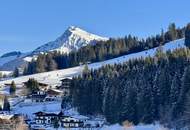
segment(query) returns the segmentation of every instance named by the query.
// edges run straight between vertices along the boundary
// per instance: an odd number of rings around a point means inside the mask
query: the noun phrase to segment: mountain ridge
[[[108,38],[99,36],[92,33],[90,33],[78,27],[74,26],[71,26],[66,29],[66,30],[62,35],[55,40],[47,43],[43,45],[36,48],[36,49],[32,51],[27,53],[23,53],[19,52],[19,54],[14,51],[10,52],[5,54],[0,57],[0,70],[13,71],[16,67],[20,67],[27,66],[25,65],[33,59],[33,58],[36,59],[37,55],[39,55],[41,53],[45,53],[53,51],[57,51],[63,53],[69,53],[72,51],[76,51],[82,47],[86,46],[90,44],[91,45],[95,44],[99,41],[104,41],[108,40]]]
[[[11,56],[20,56],[22,53],[19,51],[14,51],[6,53],[1,56],[0,57],[1,58],[3,58]]]
[[[88,32],[83,30],[78,27],[73,26],[69,26],[66,31],[59,37],[55,40],[47,43],[39,47],[33,51],[33,54],[37,54],[41,52],[56,51],[58,51],[62,53],[69,53],[69,52],[77,50],[84,46],[88,45],[89,44],[93,44],[97,42],[98,41],[104,41],[108,40],[108,38],[99,36]]]

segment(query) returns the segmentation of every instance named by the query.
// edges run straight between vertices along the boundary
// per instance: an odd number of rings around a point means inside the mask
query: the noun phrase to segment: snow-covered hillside
[[[6,63],[8,63],[8,62],[16,59],[18,57],[16,56],[7,56],[9,57],[4,57],[0,58],[0,66],[1,66]]]
[[[64,53],[68,53],[74,50],[78,50],[80,48],[89,44],[93,44],[98,41],[104,41],[109,39],[107,38],[101,37],[94,34],[89,33],[77,27],[71,26],[65,31],[63,35],[58,38],[54,41],[48,43],[42,46],[37,48],[33,53],[37,53],[51,51],[56,51],[54,50]]]
[[[30,78],[34,78],[38,80],[40,82],[46,83],[51,85],[54,86],[60,83],[60,80],[66,77],[71,77],[79,75],[82,73],[84,66],[79,66],[75,67],[66,69],[49,72],[48,72],[37,74],[26,76],[24,76],[9,80],[3,81],[0,82],[0,86],[2,86],[6,83],[11,83],[11,82],[13,79],[16,83],[17,84],[21,84],[26,81]],[[89,69],[97,69],[105,65],[110,64],[110,65],[122,63],[128,61],[129,59],[142,58],[140,57],[144,58],[150,56],[154,56],[156,52],[157,48],[153,48],[148,50],[132,54],[127,55],[112,59],[101,62],[93,63],[88,65]],[[174,50],[178,48],[183,48],[185,47],[184,43],[184,39],[179,39],[181,40],[178,40],[167,43],[163,46],[163,50],[165,51],[170,50]]]
[[[6,63],[15,59],[22,56],[22,53],[20,52],[13,51],[15,52],[10,52],[5,54],[1,56],[0,57],[0,66],[1,66]]]
[[[9,71],[0,71],[1,74],[4,75],[9,75],[13,72]]]
[[[31,54],[29,53],[23,53],[19,55],[15,55],[6,57],[1,57],[0,60],[0,71],[12,71],[17,67],[24,68],[28,62],[25,60],[23,59],[29,55]]]
[[[63,35],[58,38],[54,41],[47,43],[41,46],[34,50],[34,51],[23,54],[14,52],[12,52],[5,54],[1,57],[0,58],[0,70],[12,71],[17,67],[23,68],[24,66],[34,58],[35,59],[39,53],[43,53],[51,51],[58,51],[62,53],[67,53],[80,49],[80,48],[89,44],[94,44],[98,41],[104,41],[108,40],[108,38],[97,36],[99,35],[92,34],[81,29],[77,27],[71,26],[63,33]]]
[[[160,125],[156,124],[158,125],[140,125],[128,127],[124,127],[119,125],[120,124],[116,124],[116,125],[109,126],[105,126],[100,130],[170,130],[166,128],[165,128]]]

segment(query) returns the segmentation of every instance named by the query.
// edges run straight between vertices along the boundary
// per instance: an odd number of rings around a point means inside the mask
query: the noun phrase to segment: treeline
[[[139,39],[130,35],[127,36],[123,38],[118,38],[116,39],[112,38],[107,41],[103,42],[104,41],[100,42],[93,46],[89,45],[78,50],[79,51],[72,52],[68,54],[62,54],[58,52],[53,52],[46,54],[40,54],[37,59],[32,61],[25,70],[24,75],[43,72],[54,70],[57,69],[62,69],[75,66],[86,63],[87,62],[96,62],[106,60],[120,56],[145,50],[163,45],[168,42],[171,41],[182,38],[184,37],[185,29],[186,28],[176,28],[175,24],[173,23],[168,27],[168,31],[165,32],[163,31],[159,34],[155,36],[149,37],[145,39]]]
[[[162,123],[167,123],[167,125],[178,125],[179,121],[185,114],[184,112],[186,111],[185,104],[190,101],[187,101],[187,95],[190,94],[190,49],[182,49],[171,52],[163,53],[160,49],[154,58],[137,59],[128,61],[124,64],[119,64],[112,66],[108,65],[101,68],[97,70],[91,70],[85,69],[83,75],[75,78],[72,81],[72,99],[74,106],[78,108],[78,111],[83,114],[92,115],[96,115],[100,114],[105,115],[108,122],[113,123],[123,122],[123,121],[127,120],[135,124],[142,123],[152,123],[156,121],[160,121]]]
[[[27,75],[37,73],[51,71],[58,69],[57,64],[59,63],[56,63],[55,59],[56,55],[53,53],[49,53],[47,54],[39,54],[38,58],[36,59],[38,60],[35,60],[33,59],[24,70],[24,75]]]

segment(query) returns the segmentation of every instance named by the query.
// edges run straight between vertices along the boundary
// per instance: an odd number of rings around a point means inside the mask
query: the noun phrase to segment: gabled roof
[[[53,113],[46,113],[41,111],[39,112],[33,113],[37,116],[57,116],[57,114]]]
[[[44,95],[36,95],[38,94],[30,96],[34,99],[36,98],[40,99],[44,99],[46,97],[45,93]]]
[[[40,112],[32,113],[36,115],[41,115],[45,114],[45,112],[39,111]]]
[[[72,77],[66,77],[68,78],[61,79],[61,81],[70,80],[72,80]]]
[[[58,95],[62,93],[63,92],[55,89],[48,89],[47,92],[47,94],[52,95]]]
[[[64,116],[64,113],[62,111],[57,115],[60,116]]]

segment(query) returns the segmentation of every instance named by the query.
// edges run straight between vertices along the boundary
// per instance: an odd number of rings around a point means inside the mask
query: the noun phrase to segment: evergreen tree
[[[167,39],[170,41],[176,40],[177,38],[177,33],[175,23],[171,23],[173,24],[170,24],[168,28]]]
[[[130,87],[128,87],[128,88],[125,101],[123,105],[124,105],[121,110],[122,110],[122,114],[121,117],[123,121],[127,120],[134,123],[135,124],[137,124],[137,113],[136,98],[136,93],[134,88]]]
[[[185,45],[188,47],[190,47],[190,23],[189,23],[186,28],[185,33]]]
[[[16,90],[16,85],[14,81],[12,81],[10,87],[10,94],[14,94]]]
[[[36,73],[36,62],[33,58],[32,60],[25,69],[24,74],[24,75],[28,75]]]
[[[163,51],[163,47],[161,46],[159,46],[156,51],[156,52],[155,56],[160,59],[160,58],[164,59],[165,57],[165,53]]]
[[[4,101],[4,105],[2,106],[4,106],[3,110],[6,111],[10,111],[10,104],[8,100],[7,96],[5,96]]]
[[[184,113],[185,107],[186,93],[190,91],[190,66],[188,65],[185,69],[184,74],[182,78],[182,86],[178,100],[176,106],[177,104],[176,108],[176,110],[177,108],[176,113],[178,113],[178,116],[182,116]]]
[[[83,74],[88,74],[89,73],[89,69],[87,64],[84,65]]]
[[[19,69],[16,67],[13,73],[14,78],[15,77],[18,77],[19,75]]]
[[[29,92],[35,92],[39,90],[39,82],[38,84],[37,80],[31,78],[31,79],[28,80],[26,84],[26,86],[29,90]]]
[[[186,97],[185,106],[185,112],[183,116],[180,120],[182,121],[177,123],[179,124],[175,124],[177,125],[175,126],[180,125],[179,123],[183,124],[184,127],[184,122],[189,130],[190,128],[190,91],[189,91],[186,96],[188,97]]]
[[[188,57],[189,59],[190,54],[188,49],[180,49],[175,51],[164,53],[163,51],[159,59],[159,56],[152,58],[151,57],[143,59],[131,60],[123,64],[109,65],[103,67],[97,70],[85,71],[85,74],[82,75],[73,79],[71,85],[72,91],[71,93],[72,97],[73,105],[78,108],[78,111],[83,114],[101,114],[105,115],[107,121],[111,123],[122,122],[127,120],[135,124],[142,123],[151,123],[155,121],[160,121],[160,123],[171,124],[177,120],[182,116],[185,110],[183,105],[186,103],[186,99],[184,95],[189,91],[188,83],[190,80],[189,75],[190,71],[189,62]]]
[[[53,121],[53,127],[57,130],[59,127],[59,122],[58,118],[55,118]]]
[[[46,62],[45,55],[40,54],[37,59],[36,63],[35,67],[36,65],[35,69],[36,67],[35,73],[47,72],[46,71],[47,66]]]
[[[71,102],[70,97],[63,97],[61,104],[61,108],[63,109],[67,109],[65,108],[69,107],[69,105]]]
[[[173,78],[171,86],[170,95],[170,101],[172,107],[173,105],[173,108],[176,104],[180,93],[181,87],[181,78],[179,72],[180,71],[176,71],[176,72]]]
[[[55,61],[52,56],[52,54],[47,54],[46,58],[47,64],[47,71],[52,71],[57,69],[57,65]]]

